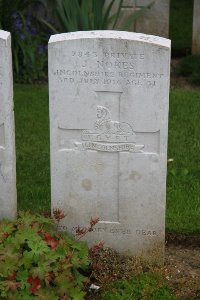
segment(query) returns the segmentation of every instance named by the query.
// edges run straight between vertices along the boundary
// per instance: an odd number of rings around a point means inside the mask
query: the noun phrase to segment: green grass
[[[161,278],[155,274],[145,273],[140,275],[129,280],[122,280],[114,281],[107,289],[102,295],[102,300],[176,300],[177,298],[170,290],[168,286],[163,282],[162,283]]]
[[[167,197],[167,211],[166,226],[168,231],[186,232],[190,233],[195,232],[200,232],[200,204],[200,141],[199,137],[200,133],[200,91],[188,91],[179,89],[171,90],[170,101],[169,144],[168,157],[175,160],[169,164],[168,174]],[[35,212],[39,212],[50,209],[49,141],[48,96],[48,91],[46,86],[35,86],[15,85],[15,109],[16,131],[17,163],[17,173],[18,209],[29,209]]]
[[[170,101],[169,136],[168,157],[174,159],[173,163],[169,163],[168,172],[167,199],[167,221],[166,225],[168,231],[187,232],[200,232],[200,149],[200,91],[188,91],[179,89],[171,90]]]
[[[17,181],[18,203],[18,209],[29,209],[35,212],[39,212],[50,209],[50,188],[49,143],[49,123],[48,100],[48,91],[47,87],[41,86],[19,85],[15,85],[15,97],[14,95],[15,104],[16,141],[17,165]]]
[[[190,53],[192,44],[192,31],[193,9],[193,0],[171,0],[170,3],[170,20],[169,33],[169,37],[172,41],[172,54],[175,55],[184,55]]]

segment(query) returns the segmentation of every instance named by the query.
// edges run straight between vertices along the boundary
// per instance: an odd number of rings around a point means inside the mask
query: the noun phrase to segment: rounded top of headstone
[[[6,31],[2,30],[0,30],[0,39],[6,40],[10,37],[10,33]]]
[[[122,31],[102,30],[99,30],[95,31],[81,31],[65,33],[53,35],[50,37],[49,44],[54,43],[72,40],[85,39],[90,39],[94,38],[101,39],[121,39],[125,40],[142,42],[152,44],[158,45],[162,47],[170,48],[171,44],[171,40],[165,38],[152,35],[149,35],[141,33],[130,32]]]

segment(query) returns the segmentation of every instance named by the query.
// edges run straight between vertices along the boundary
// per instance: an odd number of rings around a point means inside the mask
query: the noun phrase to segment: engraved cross
[[[101,91],[95,91],[98,100],[97,113],[97,118],[95,122],[90,128],[76,129],[58,128],[58,152],[69,155],[68,162],[72,164],[68,169],[71,174],[74,178],[73,182],[78,182],[82,178],[83,193],[87,192],[90,197],[91,185],[95,186],[95,192],[98,197],[97,203],[90,205],[95,205],[96,211],[101,217],[101,222],[120,224],[120,208],[121,204],[120,193],[120,184],[121,155],[134,155],[134,153],[140,153],[140,155],[159,154],[159,148],[160,132],[138,132],[134,131],[134,127],[125,120],[121,120],[120,101],[123,92]],[[109,193],[102,192],[105,187]],[[75,194],[74,187],[71,187]]]

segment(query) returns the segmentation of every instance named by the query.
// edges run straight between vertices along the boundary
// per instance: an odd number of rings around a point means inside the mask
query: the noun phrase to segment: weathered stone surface
[[[65,210],[67,216],[61,224],[60,229],[75,233],[77,226],[86,227],[91,217],[99,217],[100,221],[93,232],[86,237],[90,243],[101,240],[105,241],[106,245],[114,248],[121,252],[128,252],[132,254],[147,253],[164,246],[167,143],[169,81],[170,47],[170,41],[159,37],[133,33],[112,31],[94,31],[62,34],[52,36],[49,43],[49,77],[50,107],[51,155],[51,178],[52,208],[60,208]]]
[[[193,18],[193,35],[192,52],[194,54],[200,54],[200,1],[198,0],[194,0]]]
[[[140,32],[147,34],[151,34],[163,37],[168,37],[169,29],[169,0],[155,0],[154,3],[143,15],[136,19],[136,20],[130,28],[129,31]],[[143,7],[148,5],[154,1],[150,0],[127,0],[123,2],[123,6],[116,29],[120,30],[122,25],[133,12]],[[117,11],[119,0],[115,0],[112,11],[114,15]],[[109,6],[111,0],[107,0]]]
[[[10,33],[0,30],[0,219],[5,218],[12,219],[16,217],[17,210],[16,187],[16,169],[15,146],[14,122],[13,101],[13,91],[12,68],[11,41]]]

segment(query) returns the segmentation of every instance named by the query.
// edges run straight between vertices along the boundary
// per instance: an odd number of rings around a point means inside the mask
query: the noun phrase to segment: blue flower
[[[38,54],[42,55],[43,54],[47,51],[47,45],[45,44],[40,44],[38,47],[37,52],[38,50]]]
[[[21,32],[17,32],[18,35],[21,40],[25,40],[26,38],[25,34]]]
[[[17,12],[16,12],[12,14],[13,23],[12,26],[13,24],[13,28],[14,30],[18,30],[22,29],[23,25],[21,18]]]

